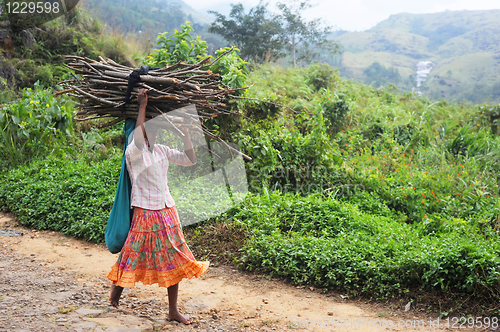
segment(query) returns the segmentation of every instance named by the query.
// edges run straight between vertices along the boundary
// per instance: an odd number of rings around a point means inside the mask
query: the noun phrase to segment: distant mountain
[[[343,74],[375,85],[391,82],[407,90],[416,86],[417,66],[418,62],[431,61],[435,66],[419,90],[430,97],[461,100],[465,99],[477,102],[500,102],[500,10],[490,10],[488,11],[449,11],[432,14],[403,14],[393,15],[373,28],[364,32],[350,32],[342,33],[334,38],[344,47],[344,52],[337,64]],[[399,79],[387,74],[390,68],[399,72]]]

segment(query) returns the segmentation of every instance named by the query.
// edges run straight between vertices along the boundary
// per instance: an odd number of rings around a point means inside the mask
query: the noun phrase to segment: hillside
[[[405,13],[393,15],[373,28],[363,32],[336,32],[333,37],[343,46],[344,52],[334,60],[326,56],[321,59],[338,67],[342,76],[360,81],[377,87],[391,83],[399,87],[403,91],[411,91],[415,89],[433,99],[466,100],[479,103],[483,102],[500,103],[500,9],[487,11],[452,11],[430,14],[411,14]],[[181,0],[146,0],[139,2],[132,0],[82,0],[82,5],[95,16],[108,24],[115,32],[136,36],[152,48],[158,32],[173,31],[186,21],[191,21],[196,35],[207,41],[209,52],[224,46],[223,37],[205,32],[211,19],[189,6]],[[432,69],[428,78],[417,72],[418,63],[432,62]],[[423,85],[417,84],[417,76],[420,82],[424,78]]]
[[[341,71],[348,76],[371,83],[366,74],[366,69],[376,61],[386,68],[393,67],[398,70],[403,82],[413,82],[405,85],[398,84],[401,88],[410,89],[415,86],[416,66],[419,61],[432,61],[435,66],[419,91],[433,98],[440,98],[460,100],[466,99],[475,102],[500,102],[500,10],[488,11],[450,11],[432,14],[403,14],[393,15],[373,28],[363,32],[347,32],[335,38],[345,48],[341,60]]]
[[[222,38],[216,35],[207,33],[206,29],[210,21],[209,17],[198,12],[181,0],[145,0],[141,1],[131,0],[82,0],[81,2],[84,8],[90,12],[96,17],[105,22],[115,31],[129,35],[131,34],[139,36],[143,39],[149,41],[151,48],[155,43],[158,32],[172,32],[189,20],[197,35],[201,35],[203,39],[207,41],[209,50],[216,49],[223,47]]]
[[[0,65],[0,104],[16,98],[19,89],[30,87],[37,81],[43,86],[47,87],[67,77],[69,71],[63,66],[61,55],[68,54],[97,58],[98,56],[109,57],[120,63],[136,67],[140,58],[149,53],[155,47],[157,34],[165,31],[172,32],[187,21],[191,21],[196,35],[202,35],[210,52],[223,46],[222,37],[212,34],[204,33],[206,26],[206,18],[181,1],[175,0],[145,0],[141,2],[130,0],[82,0],[75,9],[68,14],[34,28],[24,30],[5,28],[0,32],[0,47],[2,51]],[[9,25],[6,19],[2,23],[4,27]]]

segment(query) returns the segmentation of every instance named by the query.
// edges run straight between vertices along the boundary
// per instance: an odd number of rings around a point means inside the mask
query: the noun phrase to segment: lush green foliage
[[[337,147],[335,143],[330,141],[324,127],[324,122],[320,111],[310,116],[306,115],[302,118],[296,118],[294,126],[287,127],[287,121],[283,119],[277,121],[271,126],[263,130],[256,126],[252,126],[236,135],[240,147],[254,159],[252,163],[247,164],[250,187],[254,192],[261,192],[263,187],[278,188],[283,191],[295,191],[299,190],[304,194],[321,191],[330,187],[334,184],[340,175],[331,165],[341,161],[340,156],[336,153]]]
[[[326,88],[317,89],[307,77],[316,69],[298,70],[262,66],[249,76],[259,87],[250,91],[249,96],[275,96],[276,100],[308,113],[295,114],[288,111],[268,112],[261,122],[244,124],[247,130],[235,135],[242,148],[255,159],[248,166],[250,187],[257,195],[227,217],[246,223],[254,233],[244,250],[242,264],[248,268],[265,271],[274,276],[283,276],[302,284],[315,284],[321,287],[346,289],[355,294],[370,294],[380,298],[416,290],[441,290],[448,293],[472,293],[499,299],[498,232],[500,225],[499,181],[497,167],[500,139],[496,136],[495,107],[433,102],[413,94],[397,95],[388,90],[374,89],[333,78]],[[327,121],[329,110],[340,115]],[[283,193],[267,194],[276,188]]]
[[[489,134],[497,124],[489,118],[495,112],[482,106],[472,107],[442,103],[431,103],[427,99],[410,94],[397,96],[388,91],[371,89],[347,82],[339,82],[334,75],[326,87],[317,88],[318,67],[312,66],[308,69],[286,69],[269,66],[262,66],[249,76],[258,86],[250,90],[246,95],[289,104],[301,113],[283,112],[261,104],[245,104],[247,114],[253,118],[263,118],[260,122],[241,122],[241,130],[233,136],[244,152],[253,157],[254,161],[246,165],[253,192],[261,192],[263,187],[285,191],[299,191],[304,195],[311,192],[334,193],[346,201],[352,199],[353,192],[364,191],[377,197],[380,202],[402,215],[407,222],[420,222],[434,214],[452,217],[470,218],[480,216],[492,222],[497,219],[500,211],[498,201],[499,184],[496,171],[499,154],[500,140]]]
[[[168,32],[160,33],[157,37],[157,48],[146,57],[142,59],[141,63],[155,67],[163,67],[180,62],[195,64],[207,57],[206,42],[202,40],[199,35],[194,40],[190,33],[194,30],[187,21],[182,27],[181,31],[176,30],[169,37]],[[239,51],[238,49],[228,52],[231,49],[227,47],[219,49],[215,52],[215,56],[221,59],[209,69],[222,76],[222,83],[236,89],[241,88],[245,85],[248,72],[246,65],[247,63],[234,51]]]
[[[222,55],[226,52],[230,50],[230,48],[226,47],[220,49],[215,52],[215,57],[221,57],[219,61],[212,66],[211,69],[214,73],[220,74],[222,77],[222,83],[234,89],[238,89],[244,87],[247,80],[248,70],[246,66],[249,62],[244,61],[236,52],[240,50],[236,48],[231,52],[226,55]]]
[[[82,160],[75,160],[51,157],[40,161],[34,162],[29,165],[10,170],[2,176],[2,184],[0,188],[0,205],[17,214],[21,224],[43,230],[49,229],[59,231],[69,235],[84,238],[91,241],[102,242],[107,221],[113,203],[120,170],[121,156],[117,155],[108,160],[88,163]]]
[[[192,64],[198,62],[207,56],[206,43],[198,36],[194,41],[189,33],[194,30],[187,22],[181,26],[181,32],[176,29],[172,35],[168,36],[168,32],[159,33],[157,37],[157,43],[158,49],[155,49],[150,55],[145,58],[142,62],[153,67],[164,67],[168,65],[172,65],[178,62],[184,62]]]
[[[315,195],[303,197],[292,194],[283,195],[278,192],[251,197],[236,211],[229,216],[246,224],[252,231],[252,237],[247,243],[241,262],[246,268],[267,271],[271,276],[288,277],[297,284],[311,284],[328,289],[337,288],[345,290],[354,295],[362,293],[384,298],[417,289],[429,291],[436,290],[480,294],[498,299],[500,295],[498,280],[500,275],[500,248],[498,234],[481,224],[458,218],[444,218],[437,216],[420,223],[411,225],[399,222],[391,215],[383,216],[362,212],[354,205]]]
[[[73,103],[65,99],[56,100],[53,96],[50,90],[42,89],[37,82],[33,89],[29,88],[24,89],[22,96],[19,100],[4,105],[0,110],[0,132],[2,136],[0,141],[1,159],[3,163],[3,167],[15,165],[25,162],[33,158],[43,156],[54,151],[59,146],[63,143],[65,136],[71,134],[72,128],[72,109]]]
[[[381,134],[381,143],[393,149],[382,149],[375,153],[361,145],[360,139],[356,140],[352,131],[337,134],[337,139],[342,147],[344,156],[348,156],[345,165],[353,180],[361,188],[371,193],[376,193],[390,208],[403,213],[411,221],[422,221],[434,214],[440,214],[451,218],[455,217],[468,218],[481,216],[486,220],[495,220],[500,212],[500,206],[498,202],[498,185],[496,174],[487,163],[479,162],[473,158],[454,158],[443,152],[440,157],[436,147],[423,150],[417,150],[400,148],[394,143],[400,136],[386,132]],[[456,137],[451,143],[444,144],[443,151],[446,147],[456,141]],[[446,156],[453,161],[446,163]],[[438,131],[434,136],[439,137]]]

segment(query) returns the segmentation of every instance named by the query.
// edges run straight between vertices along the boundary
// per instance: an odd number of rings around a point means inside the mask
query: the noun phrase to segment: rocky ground
[[[398,308],[351,301],[340,294],[332,293],[325,294],[313,288],[295,287],[278,280],[269,280],[262,276],[246,274],[227,266],[211,267],[207,273],[198,279],[185,280],[180,283],[179,304],[181,312],[191,315],[194,319],[193,324],[187,326],[166,320],[168,309],[165,289],[154,286],[137,285],[132,289],[125,289],[119,310],[109,305],[109,295],[110,281],[104,277],[116,259],[116,255],[111,255],[102,244],[94,244],[66,237],[56,232],[29,230],[18,226],[12,216],[0,213],[0,229],[8,229],[22,232],[24,236],[10,237],[8,233],[0,233],[0,331],[44,331],[104,331],[108,332],[171,331],[288,331],[299,330],[324,331],[456,331],[444,326],[430,326],[430,322],[436,319],[416,308],[402,306]],[[357,319],[358,325],[333,328],[308,326],[308,321],[326,320],[330,322],[347,322]],[[425,322],[425,326],[397,326],[401,320]],[[385,326],[369,326],[359,322],[364,319],[376,322],[385,322]],[[469,331],[494,331],[494,329],[465,329]]]
[[[108,305],[109,281],[104,278],[91,278],[82,283],[78,273],[47,267],[48,263],[33,254],[29,256],[20,256],[4,241],[0,241],[0,323],[0,331],[24,331],[28,332],[67,331],[84,331],[131,332],[173,330],[196,331],[241,331],[250,326],[244,319],[233,318],[230,310],[210,308],[198,301],[189,301],[180,307],[185,312],[189,312],[195,321],[191,326],[184,326],[174,322],[167,322],[165,318],[168,311],[168,305],[160,298],[148,298],[140,299],[131,290],[125,289],[119,310]],[[270,323],[268,328],[259,328],[262,331],[277,329]]]

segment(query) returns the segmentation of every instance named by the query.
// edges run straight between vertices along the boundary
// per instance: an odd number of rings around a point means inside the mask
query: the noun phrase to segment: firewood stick
[[[113,66],[122,68],[126,69],[130,69],[134,70],[132,68],[119,64],[113,61],[113,60],[108,58],[107,61],[108,63],[113,65]]]
[[[77,87],[73,87],[74,90],[82,94],[99,101],[103,103],[114,105],[118,104],[117,103],[108,101],[105,99],[99,98],[78,88]]]
[[[149,75],[140,75],[140,77],[141,81],[154,83],[159,84],[165,84],[169,85],[178,84],[178,80],[175,78],[167,78],[157,77]],[[128,78],[128,75],[124,73],[120,73],[106,70],[104,73],[105,75],[114,77],[123,78]]]

